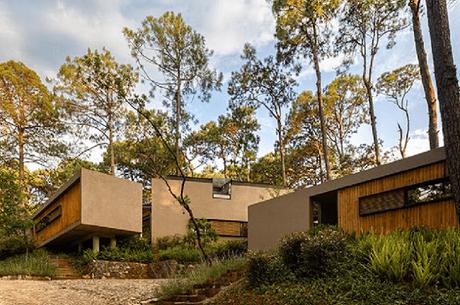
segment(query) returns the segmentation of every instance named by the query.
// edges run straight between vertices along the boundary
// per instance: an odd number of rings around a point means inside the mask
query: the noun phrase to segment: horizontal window
[[[248,232],[247,227],[247,222],[239,221],[212,220],[208,220],[211,224],[211,228],[220,236],[227,237],[247,237]]]
[[[359,211],[360,215],[367,215],[379,212],[387,211],[403,207],[405,202],[404,197],[404,190],[400,189],[401,190],[390,191],[378,194],[363,197],[359,199]]]
[[[61,216],[62,212],[62,209],[60,205],[55,208],[45,216],[40,219],[35,225],[35,232],[39,232],[45,228]]]
[[[416,185],[380,193],[362,197],[359,198],[359,214],[362,216],[413,206],[421,204],[429,203],[451,199],[453,197],[452,192],[451,185],[448,179],[440,179]]]

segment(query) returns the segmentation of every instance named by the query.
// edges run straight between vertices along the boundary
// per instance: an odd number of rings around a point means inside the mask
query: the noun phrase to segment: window
[[[213,198],[220,199],[231,199],[231,180],[229,179],[217,178],[213,178]]]
[[[60,217],[62,213],[62,209],[60,205],[59,205],[46,215],[39,220],[35,225],[35,232],[38,232],[42,230],[54,221]]]
[[[412,206],[427,203],[451,199],[453,197],[450,183],[448,179],[442,179],[394,190],[362,197],[359,198],[359,212],[360,216],[364,216],[368,215]]]
[[[211,224],[211,228],[220,236],[225,237],[247,237],[248,233],[247,222],[230,220],[231,221],[223,220],[208,220]]]
[[[411,188],[407,190],[407,203],[409,206],[423,203],[427,203],[451,199],[453,196],[452,190],[450,182],[446,179],[444,180],[419,186]]]

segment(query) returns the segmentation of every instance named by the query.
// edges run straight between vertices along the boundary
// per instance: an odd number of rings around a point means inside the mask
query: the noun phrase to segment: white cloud
[[[257,47],[262,46],[273,41],[273,37],[275,24],[269,4],[264,0],[248,0],[250,1],[238,0],[229,1],[227,0],[221,0],[219,1],[211,1],[203,23],[204,32],[202,34],[206,37],[208,46],[215,51],[216,56],[228,55],[241,52],[244,43],[249,42]]]

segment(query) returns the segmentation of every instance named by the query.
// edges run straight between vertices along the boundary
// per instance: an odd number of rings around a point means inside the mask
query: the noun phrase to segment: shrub
[[[166,249],[182,245],[184,244],[183,238],[181,236],[177,235],[173,235],[171,236],[167,236],[156,239],[156,248],[160,250],[166,250]]]
[[[130,248],[124,247],[108,248],[104,247],[97,255],[97,259],[103,260],[116,261],[136,262],[145,263],[150,263],[154,261],[153,256],[153,251],[151,248],[143,249]]]
[[[415,284],[419,287],[425,287],[432,283],[436,282],[440,276],[440,272],[441,262],[439,253],[441,253],[440,244],[439,240],[430,236],[431,241],[426,241],[424,237],[428,235],[422,233],[416,234],[412,237],[413,241],[413,259],[411,263],[412,275]]]
[[[255,287],[263,285],[269,285],[275,283],[286,282],[294,279],[294,275],[283,263],[279,255],[272,253],[270,254],[266,253],[261,252],[257,253],[251,253],[249,256],[247,276],[248,282],[250,286]]]
[[[241,270],[246,266],[247,260],[241,257],[233,257],[233,258],[222,260],[215,259],[210,266],[204,262],[190,272],[184,274],[180,277],[176,279],[168,281],[161,286],[161,293],[162,297],[190,292],[194,285],[201,284],[215,280],[219,278],[229,271]]]
[[[442,283],[447,287],[451,288],[460,287],[460,230],[449,230],[441,234],[440,239],[440,252],[441,260],[440,264],[441,274]]]
[[[49,262],[48,253],[42,249],[38,249],[30,253],[14,256],[8,258],[0,262],[0,276],[9,275],[24,275],[47,276],[53,276],[55,273],[55,266]]]
[[[203,245],[207,245],[217,240],[218,236],[214,229],[211,227],[211,223],[206,219],[202,218],[198,218],[194,220],[197,222],[199,232],[200,232],[201,241]],[[188,244],[188,245],[192,246],[196,245],[197,233],[193,224],[191,220],[190,220],[187,226],[187,232],[183,239],[184,243]]]
[[[247,240],[228,240],[230,241],[220,242],[216,243],[214,246],[207,249],[211,252],[212,256],[216,257],[221,259],[234,256],[241,256],[247,253],[248,249],[248,245]]]
[[[336,269],[339,262],[345,258],[347,250],[347,243],[349,236],[342,231],[332,227],[325,227],[320,230],[315,230],[310,232],[294,233],[283,240],[280,246],[280,254],[283,262],[298,278],[314,278],[328,273]]]
[[[201,254],[197,248],[191,247],[176,246],[174,247],[159,251],[159,259],[162,261],[171,259],[175,260],[180,263],[195,263],[201,261]]]
[[[408,238],[408,233],[397,231],[385,236],[383,236],[372,241],[372,246],[369,258],[368,269],[384,279],[388,279],[394,281],[402,281],[408,277],[410,269],[412,252],[411,244]]]

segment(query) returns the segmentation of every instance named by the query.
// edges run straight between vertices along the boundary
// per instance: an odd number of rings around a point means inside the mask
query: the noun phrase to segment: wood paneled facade
[[[38,247],[45,246],[60,248],[68,248],[81,247],[86,242],[93,238],[93,249],[97,248],[95,244],[99,245],[99,239],[103,238],[105,243],[109,238],[112,245],[118,237],[134,235],[142,232],[142,185],[133,182],[85,169],[81,169],[52,195],[32,217],[34,223],[33,234],[35,243]]]
[[[41,244],[73,226],[79,224],[81,217],[81,185],[80,180],[77,180],[69,189],[38,214],[34,220],[36,224],[34,232],[36,244]],[[42,222],[57,209],[61,209],[59,215],[40,230],[38,230],[37,225]]]
[[[371,231],[378,233],[386,233],[396,229],[407,229],[416,226],[424,226],[432,228],[443,228],[458,227],[455,205],[453,200],[441,200],[429,203],[425,203],[412,206],[405,206],[367,215],[360,215],[359,208],[359,200],[364,197],[376,194],[381,194],[385,192],[422,184],[427,182],[434,181],[447,177],[447,174],[445,161],[439,162],[366,182],[338,190],[337,198],[338,204],[338,225],[346,231],[359,233]]]

